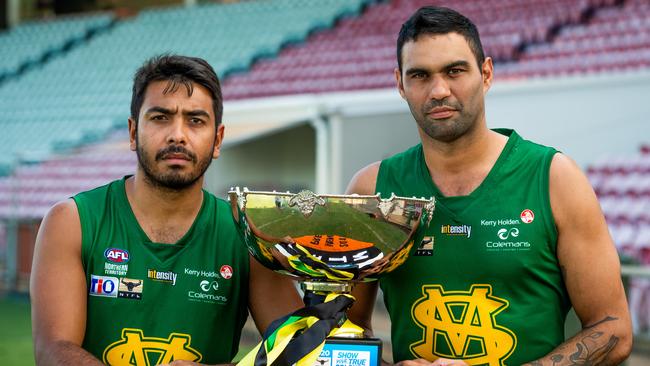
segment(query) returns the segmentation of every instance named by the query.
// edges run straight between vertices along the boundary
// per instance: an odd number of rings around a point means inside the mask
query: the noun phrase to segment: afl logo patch
[[[129,252],[125,250],[117,248],[110,248],[105,250],[104,255],[107,260],[113,263],[125,263],[129,262],[130,256],[129,257]]]
[[[222,265],[220,269],[220,273],[223,279],[229,279],[231,278],[233,274],[233,270],[231,266],[227,265]]]
[[[532,210],[528,209],[526,209],[521,212],[520,217],[523,223],[529,224],[529,223],[533,222],[535,216]]]

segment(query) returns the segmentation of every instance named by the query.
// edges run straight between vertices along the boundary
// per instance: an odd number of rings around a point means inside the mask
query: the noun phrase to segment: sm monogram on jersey
[[[504,361],[515,351],[517,340],[515,333],[499,324],[497,315],[509,306],[508,300],[493,296],[491,285],[472,285],[469,291],[445,291],[441,285],[424,285],[421,292],[425,295],[414,303],[411,310],[412,316],[418,326],[423,328],[423,339],[410,345],[411,351],[416,358],[423,358],[431,360],[440,357],[462,359],[471,364],[496,366],[505,365]]]
[[[166,338],[150,337],[146,337],[141,329],[124,328],[122,331],[121,339],[109,345],[105,350],[103,354],[103,363],[115,366],[146,366],[170,363],[175,360],[187,360],[197,362],[201,361],[202,357],[201,353],[191,347],[191,336],[187,334],[176,333],[172,333]]]

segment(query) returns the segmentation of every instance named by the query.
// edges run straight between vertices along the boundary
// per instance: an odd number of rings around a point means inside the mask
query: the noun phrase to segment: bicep
[[[44,218],[37,236],[33,261],[30,285],[30,292],[32,308],[32,325],[36,351],[40,346],[54,341],[69,341],[78,345],[82,343],[85,331],[86,311],[86,281],[81,259],[81,230],[76,205],[70,200],[55,205]]]
[[[289,276],[280,274],[268,269],[258,262],[254,258],[249,256],[250,266],[249,289],[249,309],[257,327],[262,335],[271,322],[296,310],[304,306],[295,286],[294,282]]]
[[[557,255],[564,277],[566,287],[573,305],[584,326],[588,326],[608,317],[615,317],[628,321],[627,305],[620,275],[620,264],[618,256],[608,231],[606,223],[595,194],[586,177],[570,159],[557,153],[552,162],[550,184],[551,204],[558,231],[558,244]]]

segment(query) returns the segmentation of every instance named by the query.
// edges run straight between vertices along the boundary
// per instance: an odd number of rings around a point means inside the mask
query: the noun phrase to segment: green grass
[[[278,210],[274,207],[268,208],[248,208],[247,213],[259,229],[271,236],[278,237],[290,236],[297,237],[308,235],[338,235],[361,241],[375,243],[379,249],[386,252],[400,244],[405,238],[405,231],[409,232],[403,227],[376,219],[365,213],[346,204],[329,202],[329,212],[325,215],[325,209],[319,205],[308,219],[295,210]]]
[[[30,306],[26,299],[0,298],[0,359],[3,365],[21,366],[34,365],[33,352],[31,333]]]

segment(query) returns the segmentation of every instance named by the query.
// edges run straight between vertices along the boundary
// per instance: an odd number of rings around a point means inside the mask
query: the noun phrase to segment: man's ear
[[[403,99],[405,99],[405,95],[403,85],[401,74],[401,72],[399,68],[395,68],[394,71],[394,73],[396,81],[396,85],[400,95]]]
[[[136,142],[137,126],[137,120],[136,122],[132,116],[128,120],[129,137],[130,141],[130,150],[132,151],[136,151],[137,146]]]
[[[217,128],[215,139],[215,143],[213,153],[213,159],[217,159],[220,155],[220,151],[225,131],[224,123],[220,123],[218,127]]]
[[[493,63],[491,57],[486,57],[483,63],[482,68],[483,88],[485,93],[489,90],[493,79],[494,70]]]

